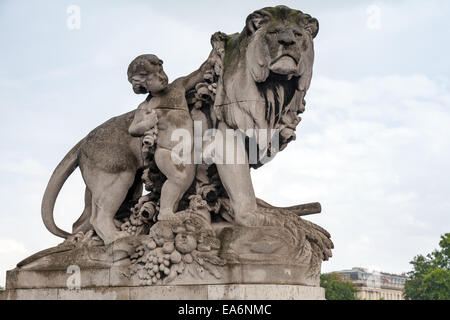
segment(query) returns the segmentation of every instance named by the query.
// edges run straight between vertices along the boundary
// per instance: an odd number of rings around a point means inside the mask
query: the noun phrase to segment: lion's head
[[[284,148],[289,141],[295,139],[295,129],[300,120],[298,114],[303,112],[305,106],[304,97],[311,81],[314,56],[313,41],[319,30],[318,20],[305,13],[283,6],[265,8],[254,12],[247,17],[246,25],[241,33],[229,36],[226,42],[223,74],[219,82],[214,108],[217,119],[226,123],[229,128],[245,130],[250,129],[280,129],[280,149]]]
[[[293,10],[284,6],[279,6],[274,8],[267,8],[256,11],[247,17],[245,30],[250,37],[246,57],[249,68],[255,81],[259,83],[266,81],[271,71],[278,75],[284,75],[289,78],[295,76],[301,76],[304,71],[302,61],[306,55],[311,54],[313,49],[312,42],[318,31],[318,21],[315,19],[297,10]]]

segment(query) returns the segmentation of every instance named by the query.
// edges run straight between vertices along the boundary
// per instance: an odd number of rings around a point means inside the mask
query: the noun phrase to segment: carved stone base
[[[296,285],[241,284],[233,284],[229,285],[202,285],[158,286],[132,287],[107,287],[85,288],[77,290],[72,290],[65,288],[25,289],[8,289],[5,291],[0,291],[0,300],[31,300],[35,299],[44,300],[325,300],[325,294],[324,289],[320,287],[316,287]]]
[[[331,254],[332,243],[327,232],[318,226],[300,218],[291,212],[280,213],[280,209],[264,208],[258,213],[272,224],[265,226],[243,227],[224,222],[211,223],[201,214],[201,210],[178,212],[178,221],[161,221],[141,230],[143,234],[136,234],[128,232],[126,236],[106,245],[92,231],[74,235],[58,246],[41,251],[19,262],[16,269],[8,271],[6,280],[7,298],[35,297],[39,292],[52,299],[65,299],[65,295],[76,298],[115,299],[161,298],[167,293],[168,298],[187,299],[230,298],[243,299],[247,297],[266,299],[275,298],[315,298],[324,296],[316,292],[319,288],[321,263]],[[314,293],[304,295],[306,289],[297,288],[315,288]],[[79,293],[71,292],[70,288],[81,288]],[[284,288],[273,292],[266,288]]]
[[[79,279],[79,286],[83,289],[106,287],[136,287],[145,286],[138,277],[129,276],[128,266],[115,266],[108,268],[80,268],[79,275],[75,275],[71,268],[56,270],[25,270],[17,268],[7,272],[6,283],[6,289],[38,289],[67,288],[76,283],[75,276]],[[305,271],[309,266],[289,265],[248,265],[239,264],[235,265],[228,265],[223,267],[223,275],[219,279],[205,272],[200,284],[211,285],[244,284],[268,284],[317,286],[319,283],[313,283],[308,279],[305,278]],[[175,279],[169,284],[173,286],[186,285],[195,285],[199,284],[199,279],[187,273]]]

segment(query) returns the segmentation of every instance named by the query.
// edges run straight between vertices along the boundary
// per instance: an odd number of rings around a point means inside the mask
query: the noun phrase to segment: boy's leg
[[[177,210],[178,204],[184,194],[191,185],[195,176],[195,166],[193,163],[175,164],[171,157],[171,150],[162,148],[157,148],[155,152],[155,160],[158,167],[167,179],[163,185],[161,192],[160,205],[160,211],[158,216],[158,220],[169,220],[176,219],[175,212]]]

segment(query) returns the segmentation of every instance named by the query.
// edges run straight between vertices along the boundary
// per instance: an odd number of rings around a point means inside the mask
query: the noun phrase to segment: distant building
[[[359,299],[366,300],[404,300],[404,284],[408,277],[404,274],[399,275],[382,272],[370,272],[364,268],[353,268],[350,270],[345,270],[333,272],[343,275],[344,279],[349,280],[354,283],[358,291],[356,295]]]

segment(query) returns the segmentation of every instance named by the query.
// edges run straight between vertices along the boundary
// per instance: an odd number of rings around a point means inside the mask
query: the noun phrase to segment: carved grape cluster
[[[194,109],[200,109],[204,107],[210,108],[214,103],[216,94],[218,78],[222,75],[223,67],[223,61],[225,54],[225,41],[227,37],[224,33],[217,32],[211,36],[211,42],[213,49],[208,61],[210,64],[210,68],[204,72],[203,79],[204,81],[196,85],[194,90],[188,94],[187,98],[189,106]]]
[[[176,250],[173,242],[166,242],[162,247],[158,247],[154,240],[150,240],[136,248],[136,253],[131,256],[131,261],[134,266],[132,273],[137,273],[138,277],[141,281],[141,284],[147,285],[168,283],[174,279],[179,274],[183,273],[185,267],[185,263],[192,263],[192,256],[188,255],[183,256],[180,252]]]

